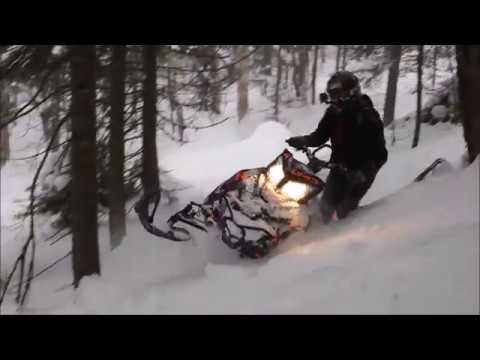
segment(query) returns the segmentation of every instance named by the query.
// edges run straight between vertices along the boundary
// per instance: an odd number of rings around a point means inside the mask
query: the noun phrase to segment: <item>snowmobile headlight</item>
[[[284,195],[296,201],[300,200],[306,196],[308,192],[308,186],[304,184],[297,182],[292,181],[288,181],[282,188],[281,190]]]
[[[269,180],[273,185],[275,188],[285,176],[282,165],[281,164],[277,164],[272,166],[268,169],[268,178]]]
[[[307,195],[309,189],[307,185],[297,182],[289,180],[281,188],[280,193],[290,199],[295,201],[299,201]],[[284,179],[285,175],[282,164],[275,164],[269,168],[267,174],[269,183],[275,188],[277,187],[280,182]]]

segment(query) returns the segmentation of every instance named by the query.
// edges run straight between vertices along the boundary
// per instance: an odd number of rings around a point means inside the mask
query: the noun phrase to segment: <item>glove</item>
[[[296,136],[298,137],[293,137],[286,140],[286,141],[290,146],[295,148],[297,149],[305,147],[307,147],[308,142],[306,137],[304,136]]]

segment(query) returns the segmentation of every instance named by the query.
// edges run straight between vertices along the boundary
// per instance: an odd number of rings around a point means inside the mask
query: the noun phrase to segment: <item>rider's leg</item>
[[[346,191],[345,195],[343,199],[336,209],[338,218],[341,219],[345,218],[349,213],[357,208],[361,200],[365,195],[370,188],[373,183],[376,174],[372,174],[365,182],[361,184],[350,186],[346,185]]]
[[[320,204],[320,210],[323,222],[327,225],[332,219],[332,217],[335,210],[342,201],[344,196],[346,184],[346,179],[344,173],[340,171],[336,170],[332,170],[329,175],[327,179],[325,189],[324,189]]]

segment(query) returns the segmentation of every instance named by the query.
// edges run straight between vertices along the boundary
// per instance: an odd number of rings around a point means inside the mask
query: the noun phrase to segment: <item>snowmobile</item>
[[[241,257],[257,259],[265,256],[282,240],[295,231],[306,229],[310,221],[308,206],[309,201],[321,193],[326,184],[317,174],[323,169],[339,168],[346,171],[342,166],[318,159],[315,154],[326,147],[331,149],[331,145],[325,144],[313,150],[306,148],[298,149],[306,154],[309,163],[305,164],[294,158],[287,148],[273,161],[265,167],[241,170],[213,190],[206,198],[202,204],[191,202],[183,209],[169,218],[167,222],[169,231],[161,230],[152,223],[160,198],[159,194],[145,195],[136,203],[135,210],[144,228],[152,234],[173,241],[192,241],[192,235],[188,227],[206,232],[209,228],[216,227],[222,240],[229,248],[237,250]],[[153,212],[149,214],[149,207],[153,204]]]
[[[256,259],[264,257],[282,240],[295,231],[307,229],[310,221],[308,206],[309,202],[323,191],[325,183],[317,174],[323,169],[336,169],[347,172],[341,165],[321,160],[316,157],[316,153],[325,148],[331,149],[331,145],[325,144],[313,150],[305,147],[298,150],[305,153],[308,160],[307,165],[294,158],[291,152],[286,149],[272,162],[266,167],[242,170],[221,184],[208,195],[202,204],[191,202],[183,209],[170,217],[167,222],[169,231],[161,230],[152,223],[160,200],[160,193],[146,194],[135,204],[135,210],[144,228],[151,234],[173,241],[189,241],[193,240],[189,227],[205,232],[214,227],[218,228],[221,239],[229,248],[238,250],[240,256]],[[445,163],[445,159],[439,158],[414,179],[415,183],[421,181],[439,165]],[[149,207],[153,203],[153,210],[149,215]]]

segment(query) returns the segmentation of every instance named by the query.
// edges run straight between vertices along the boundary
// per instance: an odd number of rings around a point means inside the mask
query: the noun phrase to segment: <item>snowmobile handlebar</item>
[[[312,151],[307,147],[303,147],[296,149],[305,153],[309,161],[308,165],[313,171],[318,172],[323,168],[327,168],[331,170],[334,169],[338,169],[347,172],[348,170],[342,165],[319,159],[316,157],[316,153],[325,148],[329,148],[331,151],[332,149],[331,145],[325,144],[318,147]]]

